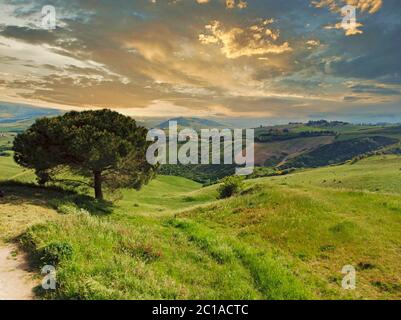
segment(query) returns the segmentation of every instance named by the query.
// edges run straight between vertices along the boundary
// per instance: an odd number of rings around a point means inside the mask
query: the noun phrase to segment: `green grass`
[[[401,157],[394,155],[384,155],[366,158],[353,164],[348,163],[344,165],[327,167],[303,171],[287,176],[274,177],[270,180],[279,183],[284,183],[302,188],[305,188],[311,185],[322,187],[327,187],[339,189],[362,190],[374,192],[387,193],[392,193],[401,194]]]
[[[401,244],[399,233],[401,226],[401,198],[397,195],[388,195],[312,187],[299,188],[278,185],[266,179],[260,179],[259,184],[250,183],[254,189],[254,193],[215,204],[210,207],[185,213],[183,217],[190,219],[201,225],[206,226],[218,234],[229,234],[240,241],[243,246],[262,252],[273,252],[278,260],[292,270],[303,283],[304,287],[312,287],[312,291],[317,297],[334,299],[341,298],[367,299],[372,298],[401,298],[399,267],[400,254],[398,249]],[[349,263],[358,269],[358,289],[351,292],[341,289],[341,268]],[[384,290],[376,286],[380,283],[392,289]],[[361,270],[366,265],[373,266],[367,270]]]
[[[206,203],[216,198],[216,193],[207,191],[211,189],[202,189],[201,184],[181,177],[165,176],[159,176],[139,192],[132,190],[126,190],[122,191],[123,197],[118,203],[118,207],[117,211],[124,214],[159,215],[165,213],[170,213]]]
[[[245,181],[247,186],[240,196],[224,200],[217,200],[217,186],[202,188],[200,184],[183,178],[160,176],[140,191],[123,190],[121,199],[114,204],[96,202],[86,196],[53,188],[41,188],[23,183],[34,179],[32,173],[25,172],[15,165],[10,157],[0,158],[1,179],[17,179],[19,183],[1,182],[0,189],[6,190],[6,197],[0,200],[0,241],[8,241],[22,234],[21,241],[32,254],[38,268],[45,262],[42,258],[46,248],[57,245],[72,247],[72,257],[61,257],[57,270],[59,288],[54,294],[39,293],[45,298],[84,299],[373,299],[401,299],[401,279],[399,274],[401,215],[401,156],[375,156],[356,163],[303,171],[290,175]],[[342,267],[349,264],[357,267],[357,288],[354,292],[341,289]]]
[[[11,152],[7,152],[9,156],[0,156],[0,180],[13,180],[29,182],[34,180],[34,175],[32,171],[23,169],[15,164],[13,157]]]
[[[254,285],[250,272],[243,266],[235,261],[226,263],[221,263],[189,241],[186,236],[173,228],[162,224],[150,218],[138,217],[128,221],[111,222],[81,215],[64,218],[62,223],[36,227],[30,230],[26,237],[29,241],[34,243],[39,250],[52,242],[67,242],[73,247],[73,256],[71,260],[61,262],[58,268],[58,276],[61,286],[56,295],[57,298],[78,299],[197,299],[203,298],[214,299],[255,299],[264,297]]]

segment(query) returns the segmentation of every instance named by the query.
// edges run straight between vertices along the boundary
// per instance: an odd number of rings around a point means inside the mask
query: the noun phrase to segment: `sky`
[[[228,119],[255,119],[270,121],[298,121],[320,118],[367,122],[401,121],[401,0],[184,0],[35,0],[0,0],[0,101],[66,109],[83,109],[110,108],[135,117],[165,117],[188,116]],[[56,28],[51,30],[42,27],[42,7],[50,4],[56,9]],[[350,4],[357,10],[355,23],[344,26],[341,8]]]

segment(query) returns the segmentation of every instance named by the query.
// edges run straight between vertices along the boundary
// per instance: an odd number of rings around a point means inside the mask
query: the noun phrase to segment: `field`
[[[88,196],[55,188],[42,188],[26,183],[34,180],[33,174],[22,170],[14,164],[11,157],[0,157],[1,179],[12,179],[18,182],[1,182],[0,187],[7,195],[0,201],[0,229],[2,242],[17,238],[31,254],[36,266],[53,261],[50,248],[70,248],[72,253],[68,255],[56,254],[59,289],[53,294],[37,293],[44,298],[91,299],[309,299],[401,299],[400,257],[401,239],[399,235],[401,228],[401,157],[393,155],[368,157],[353,164],[303,170],[285,176],[248,180],[241,195],[225,200],[217,200],[217,186],[202,188],[200,184],[184,178],[160,176],[139,192],[125,190],[114,204],[94,201]],[[354,265],[357,271],[357,289],[352,291],[343,290],[341,286],[343,275],[341,271],[344,265]]]
[[[287,161],[301,154],[315,149],[321,146],[332,143],[336,137],[330,136],[323,136],[321,137],[301,138],[285,141],[274,142],[268,143],[255,143],[255,164],[259,166],[269,165],[282,165]]]

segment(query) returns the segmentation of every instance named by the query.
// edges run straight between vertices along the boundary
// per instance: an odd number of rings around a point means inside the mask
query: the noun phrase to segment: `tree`
[[[129,187],[139,189],[155,175],[156,167],[149,164],[146,160],[146,150],[150,144],[146,140],[147,130],[143,127],[137,126],[135,120],[107,109],[98,111],[70,112],[58,117],[38,119],[30,128],[16,137],[13,146],[15,161],[23,167],[34,169],[40,184],[44,184],[54,179],[55,172],[61,168],[66,168],[79,175],[92,177],[96,199],[103,199],[103,184],[112,189]]]

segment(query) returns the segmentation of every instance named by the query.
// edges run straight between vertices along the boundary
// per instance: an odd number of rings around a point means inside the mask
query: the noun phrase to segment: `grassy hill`
[[[32,173],[23,171],[13,163],[11,157],[0,157],[1,179],[16,179],[20,183],[0,182],[0,188],[6,192],[6,197],[0,200],[0,232],[2,241],[7,241],[23,234],[19,238],[39,266],[57,258],[58,290],[46,298],[89,299],[177,299],[338,299],[401,298],[401,279],[399,273],[401,215],[401,156],[386,155],[367,158],[352,164],[300,171],[290,175],[246,181],[246,189],[241,195],[225,200],[217,200],[217,186],[202,188],[200,184],[183,178],[160,176],[141,191],[123,191],[121,199],[114,204],[93,201],[85,195],[54,188],[42,188],[25,183],[33,180]],[[354,265],[357,270],[357,288],[354,292],[341,289],[342,267],[349,264]],[[53,248],[72,248],[72,255],[63,255]]]
[[[28,105],[16,104],[12,103],[0,102],[0,135],[3,133],[17,132],[21,132],[25,130],[38,118],[45,117],[49,117],[56,116],[62,114],[62,111],[54,109],[42,108],[37,107]]]
[[[42,108],[26,105],[10,103],[0,102],[0,124],[12,123],[30,120],[46,116],[51,116],[60,115],[61,111],[54,109]]]
[[[313,186],[328,188],[344,189],[356,191],[361,190],[380,193],[401,194],[401,162],[400,156],[394,155],[382,155],[364,159],[355,163],[350,163],[339,166],[332,166],[309,170],[300,171],[291,175],[279,177],[272,177],[270,180],[276,183],[281,183],[302,188]]]

